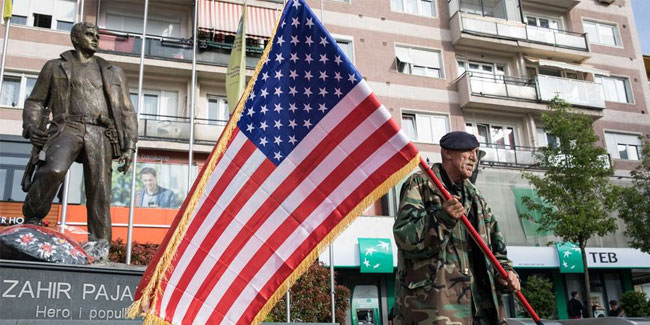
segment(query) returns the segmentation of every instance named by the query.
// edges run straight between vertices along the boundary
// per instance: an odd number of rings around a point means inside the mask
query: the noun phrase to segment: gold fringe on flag
[[[214,148],[210,159],[204,167],[206,169],[198,183],[183,213],[183,215],[167,245],[147,285],[142,291],[140,299],[134,301],[128,309],[127,317],[132,318],[139,316],[145,316],[144,324],[170,324],[153,313],[157,302],[157,298],[161,291],[160,283],[165,280],[172,261],[176,254],[178,246],[182,240],[191,221],[191,217],[198,204],[200,198],[204,191],[209,179],[213,172],[220,157],[224,154],[236,125],[240,118],[245,106],[246,101],[263,66],[270,52],[273,42],[268,42],[251,78],[231,117]],[[269,39],[273,41],[280,19],[277,19],[275,28]],[[284,11],[280,13],[280,18]]]
[[[369,206],[379,199],[414,169],[420,164],[420,158],[419,153],[410,161],[398,171],[389,177],[358,204],[345,216],[307,256],[289,276],[278,288],[258,313],[251,324],[260,324],[271,310],[283,297],[292,285],[307,271],[314,261],[331,242],[341,233]]]

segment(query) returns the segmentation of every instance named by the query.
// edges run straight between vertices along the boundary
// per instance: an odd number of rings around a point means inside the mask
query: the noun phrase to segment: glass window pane
[[[459,61],[457,62],[458,68],[458,76],[462,75],[466,71],[465,64],[463,61]]]
[[[421,1],[420,2],[420,14],[426,16],[431,16],[431,17],[435,16],[435,10],[434,5],[435,1],[427,0],[423,0]]]
[[[514,131],[512,127],[507,127],[505,133],[506,131],[506,138],[505,136],[506,142],[506,144],[509,145],[510,149],[515,149],[515,144],[516,146],[515,139],[515,135]]]
[[[0,105],[6,106],[17,107],[19,106],[20,79],[15,77],[5,77],[3,83],[2,92],[0,95]]]
[[[640,160],[639,153],[639,147],[634,145],[628,145],[627,148],[628,159],[633,160]]]
[[[527,24],[533,26],[537,26],[537,19],[535,17],[527,16],[526,19]]]
[[[417,135],[418,141],[422,142],[433,143],[433,139],[432,124],[430,120],[431,118],[430,116],[422,115],[417,115],[416,119],[416,123]]]
[[[12,15],[11,20],[11,24],[24,25],[28,24],[27,23],[27,17],[25,16]]]
[[[628,159],[627,146],[624,144],[618,144],[617,146],[619,153],[619,158],[622,159]]]
[[[448,127],[447,118],[443,116],[437,116],[431,118],[431,124],[433,132],[433,142],[435,143],[439,143],[441,138],[447,133],[448,133]]]
[[[5,182],[7,182],[9,180],[6,178],[7,170],[6,168],[0,168],[0,200],[7,200],[7,195],[6,197],[4,192],[5,188]]]
[[[504,147],[505,143],[505,137],[503,128],[500,126],[492,126],[491,129],[491,133],[492,143],[500,145],[500,147]]]
[[[394,11],[404,12],[403,0],[391,0],[391,9]]]
[[[490,143],[488,129],[489,128],[488,125],[484,124],[478,124],[477,127],[478,132],[478,136],[477,136],[480,143],[485,144]]]
[[[39,14],[35,13],[34,16],[34,22],[33,26],[38,27],[47,28],[51,28],[52,21],[52,17],[51,15]]]
[[[26,83],[25,96],[27,98],[30,96],[33,89],[36,81],[38,79],[34,78],[27,77],[26,79]]]
[[[129,97],[136,111],[138,110],[138,95],[135,93],[131,93],[130,92]]]
[[[614,31],[614,26],[608,25],[598,24],[598,29],[599,39],[602,44],[611,45],[617,45],[616,43]]]
[[[11,194],[9,198],[10,200],[15,201],[24,201],[26,194],[22,189],[21,187],[21,183],[24,172],[24,170],[22,169],[14,169],[13,174],[13,181],[11,189]]]
[[[402,117],[402,128],[409,139],[413,141],[417,140],[416,126],[415,121],[415,116],[408,114],[403,114]]]
[[[417,0],[405,0],[405,12],[413,14],[417,14],[418,12],[417,4]]]
[[[584,31],[586,34],[587,32],[587,36],[590,43],[599,43],[598,32],[597,28],[595,23],[586,21],[583,23]]]
[[[413,66],[412,74],[415,75],[425,75],[426,73],[426,68],[424,67],[417,66]]]
[[[152,94],[145,94],[144,97],[144,108],[142,113],[157,116],[158,114],[158,95]]]
[[[57,20],[57,25],[56,29],[58,30],[67,31],[71,31],[72,27],[74,23],[65,21]]]
[[[550,27],[549,25],[549,21],[548,19],[540,18],[539,21],[539,26],[544,28],[548,28]]]
[[[336,40],[338,46],[340,47],[342,51],[351,62],[353,58],[353,49],[352,42],[349,40]]]

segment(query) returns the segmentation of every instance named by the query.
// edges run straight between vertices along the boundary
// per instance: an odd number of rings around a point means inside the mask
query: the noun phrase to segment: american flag
[[[287,3],[274,35],[238,108],[181,210],[165,242],[168,263],[162,258],[156,258],[145,274],[138,290],[138,296],[144,296],[140,303],[151,317],[176,324],[246,324],[260,322],[291,284],[313,261],[321,249],[365,208],[380,197],[419,162],[417,151],[400,130],[365,82],[303,0],[292,0]],[[175,245],[173,236],[182,237]]]

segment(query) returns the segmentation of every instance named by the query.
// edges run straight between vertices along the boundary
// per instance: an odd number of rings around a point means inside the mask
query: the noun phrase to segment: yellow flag
[[[4,0],[3,17],[5,21],[10,18],[11,18],[12,14],[12,0]]]
[[[247,7],[245,2],[243,6],[243,12],[239,24],[238,29],[230,56],[226,77],[226,90],[228,103],[231,115],[235,109],[238,102],[245,89],[246,55],[246,15]]]

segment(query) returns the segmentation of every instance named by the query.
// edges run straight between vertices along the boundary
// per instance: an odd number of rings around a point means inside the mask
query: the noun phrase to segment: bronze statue
[[[87,247],[100,260],[106,260],[111,237],[110,198],[111,186],[112,160],[118,158],[121,164],[118,170],[125,173],[129,170],[133,157],[137,140],[137,120],[134,108],[129,98],[129,89],[123,71],[118,67],[94,55],[98,47],[99,36],[97,26],[82,22],[74,25],[71,32],[71,39],[74,49],[61,54],[60,58],[48,61],[41,71],[31,94],[25,103],[23,114],[23,136],[31,141],[34,147],[30,161],[27,166],[22,185],[27,194],[23,208],[25,223],[38,224],[49,212],[53,199],[71,164],[76,161],[83,164],[87,205],[89,240]]]

